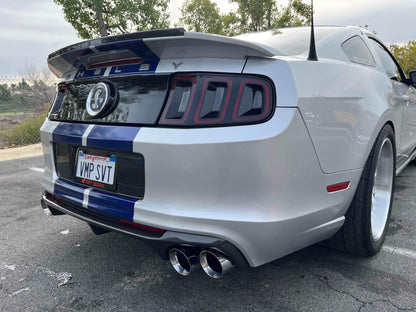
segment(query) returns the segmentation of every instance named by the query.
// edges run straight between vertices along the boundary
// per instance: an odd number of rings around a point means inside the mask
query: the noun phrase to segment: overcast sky
[[[61,8],[49,0],[21,0],[7,1],[3,0],[0,9],[0,38],[1,46],[0,53],[1,57],[0,66],[0,84],[6,78],[19,76],[25,63],[34,65],[39,67],[46,66],[46,59],[49,53],[68,45],[81,41],[77,36],[71,25],[65,21]],[[410,40],[416,40],[416,27],[414,22],[416,13],[416,0],[315,0],[315,23],[321,25],[369,25],[369,29],[377,32],[379,36],[385,43],[398,42],[406,42]],[[178,17],[178,7],[185,1],[179,0],[172,0],[169,8],[173,19]],[[227,11],[233,7],[227,0],[216,0],[223,12]],[[288,0],[281,0],[277,3],[285,5]]]

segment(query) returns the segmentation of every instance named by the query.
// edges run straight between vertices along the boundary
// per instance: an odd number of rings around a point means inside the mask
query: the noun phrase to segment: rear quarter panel
[[[385,123],[391,122],[396,132],[396,138],[400,138],[401,124],[401,112],[399,102],[397,106],[388,99],[394,97],[394,92],[390,80],[381,72],[374,68],[366,66],[339,62],[319,61],[321,62],[290,62],[298,94],[298,104],[315,147],[323,172],[328,173],[356,169],[364,167],[367,158],[379,132]],[[400,141],[395,143],[400,146]]]
[[[386,122],[391,122],[396,133],[397,140],[396,145],[400,147],[401,113],[399,104],[389,103],[389,99],[395,95],[391,83],[387,76],[375,68],[346,62],[321,59],[317,62],[309,61],[299,58],[280,57],[277,61],[273,59],[251,59],[247,62],[244,73],[261,72],[272,78],[276,86],[278,97],[277,105],[286,107],[297,106],[300,110],[310,135],[323,172],[330,173],[363,168],[368,155],[379,132]]]

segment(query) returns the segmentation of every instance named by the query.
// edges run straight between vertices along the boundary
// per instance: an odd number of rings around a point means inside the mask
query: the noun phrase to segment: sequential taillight
[[[173,124],[180,124],[185,122],[188,116],[194,96],[196,85],[196,78],[192,77],[178,77],[174,79],[170,92],[167,104],[163,114],[161,118],[162,123]]]
[[[232,80],[225,78],[209,78],[205,79],[199,103],[194,118],[194,122],[197,124],[219,123],[223,121],[226,113],[231,94],[232,86]]]
[[[267,79],[262,77],[235,75],[224,75],[195,74],[184,76],[177,76],[173,78],[167,102],[160,119],[159,124],[192,127],[216,126],[246,124],[263,122],[271,116],[274,106],[274,94],[271,82]]]
[[[268,85],[264,82],[256,80],[244,80],[241,84],[237,100],[237,104],[234,109],[233,120],[238,121],[245,121],[256,120],[261,119],[267,115],[269,111],[270,99],[270,91]]]

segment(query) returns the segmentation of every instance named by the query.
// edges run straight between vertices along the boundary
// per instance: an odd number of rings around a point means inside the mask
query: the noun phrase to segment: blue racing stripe
[[[112,193],[106,193],[100,190],[94,189],[90,191],[88,198],[88,209],[105,214],[111,217],[131,221],[133,220],[134,206],[137,199],[130,198]],[[71,182],[60,179],[55,180],[54,194],[61,197],[66,201],[83,208],[84,192],[87,187]]]
[[[89,193],[88,208],[89,209],[120,219],[128,220],[129,221],[133,221],[134,208],[135,202],[138,200],[114,194],[105,193],[99,190],[94,189]]]
[[[68,123],[60,123],[56,128],[53,133],[53,140],[54,142],[65,143],[75,145],[82,145],[82,136],[88,127],[89,125],[84,124]]]
[[[64,200],[76,205],[82,207],[83,199],[84,195],[84,191],[86,187],[60,179],[55,180],[54,190],[54,194],[63,198]]]
[[[89,134],[87,138],[87,146],[90,148],[94,148],[110,150],[118,151],[133,152],[133,141],[140,129],[139,127],[113,126],[96,125]]]

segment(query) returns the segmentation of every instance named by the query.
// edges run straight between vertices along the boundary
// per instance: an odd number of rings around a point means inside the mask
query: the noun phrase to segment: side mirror
[[[410,80],[411,84],[415,86],[416,86],[416,71],[411,71],[409,72]]]

